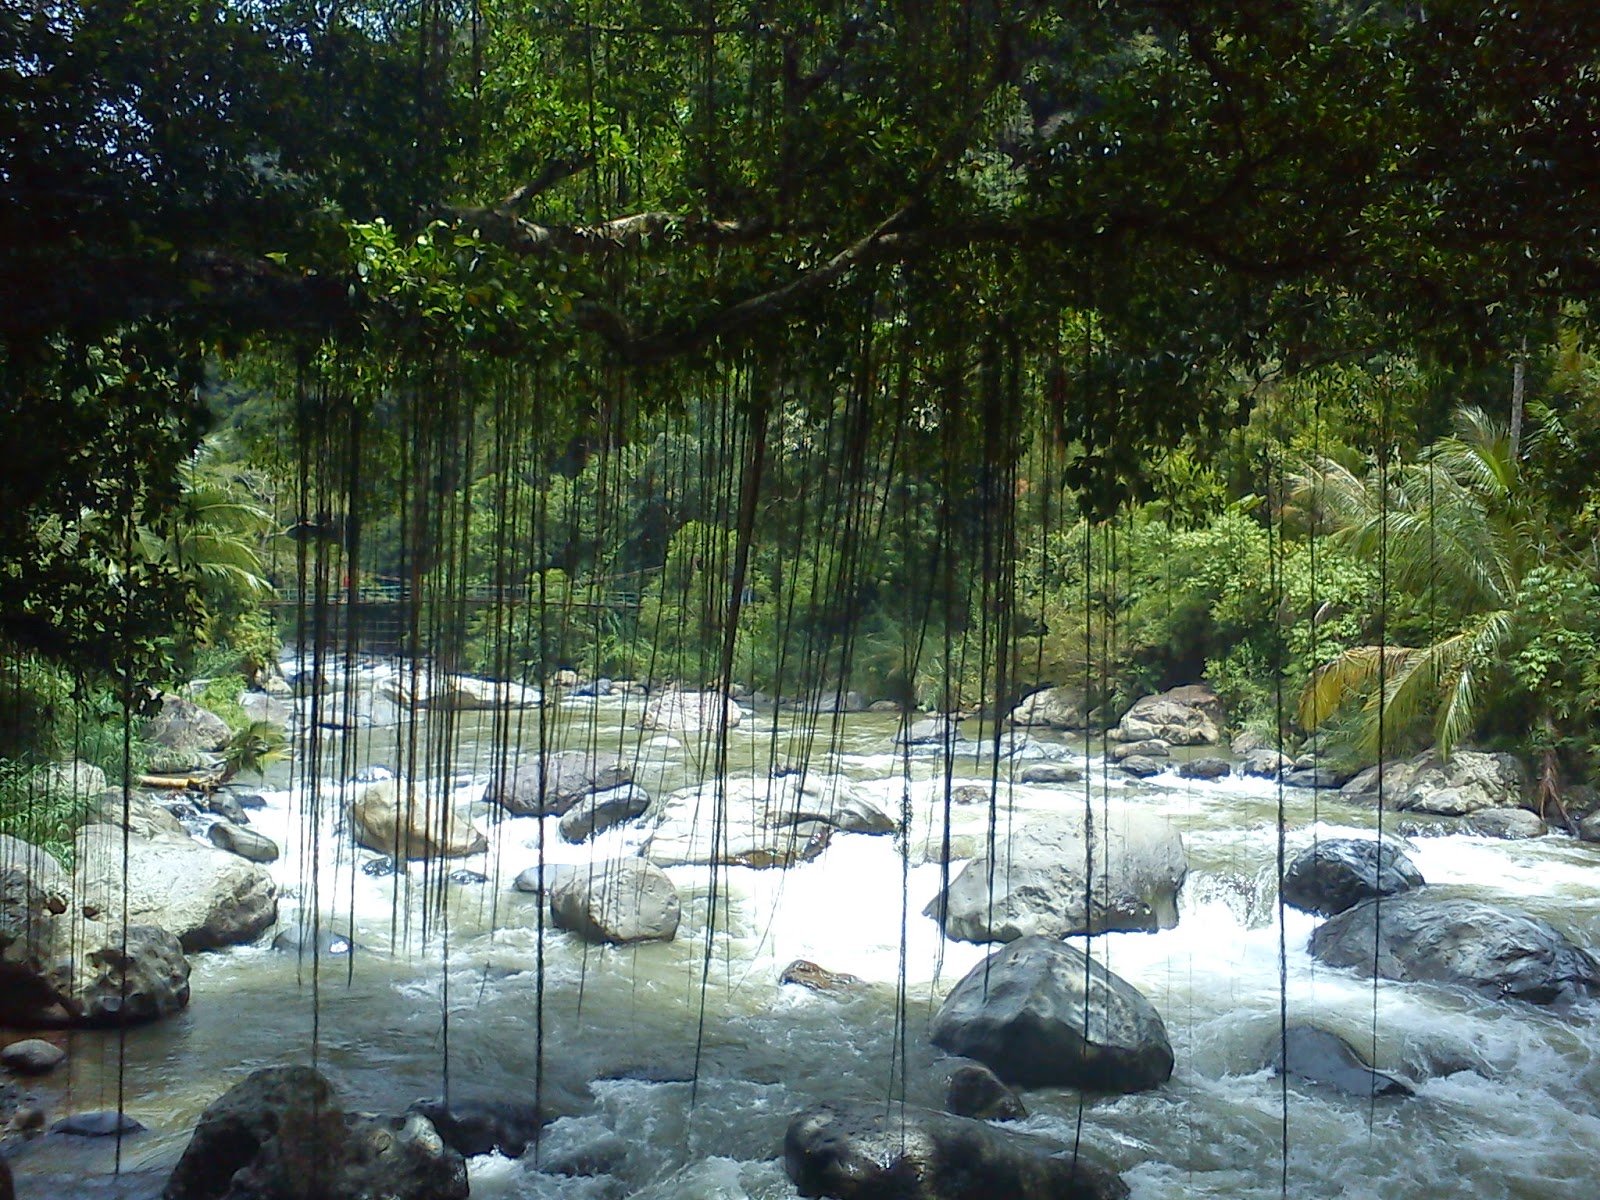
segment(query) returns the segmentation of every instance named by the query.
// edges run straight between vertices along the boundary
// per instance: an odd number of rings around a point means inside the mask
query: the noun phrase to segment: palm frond
[[[1397,677],[1418,651],[1412,648],[1397,646],[1358,646],[1346,650],[1314,671],[1301,693],[1297,707],[1296,719],[1301,728],[1311,730],[1318,728],[1350,698],[1368,692],[1379,680]]]

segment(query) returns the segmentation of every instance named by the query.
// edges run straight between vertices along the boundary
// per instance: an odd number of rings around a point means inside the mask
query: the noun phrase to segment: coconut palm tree
[[[1358,555],[1385,564],[1388,584],[1426,604],[1442,634],[1424,645],[1368,645],[1352,647],[1314,670],[1299,699],[1298,720],[1304,729],[1317,729],[1348,703],[1359,698],[1363,707],[1355,748],[1374,758],[1389,738],[1431,714],[1434,742],[1443,756],[1472,734],[1479,720],[1490,675],[1503,664],[1519,633],[1519,597],[1530,572],[1563,553],[1521,479],[1507,430],[1477,408],[1458,412],[1454,433],[1424,450],[1414,463],[1372,467],[1362,476],[1327,458],[1314,463],[1293,479],[1293,497]]]

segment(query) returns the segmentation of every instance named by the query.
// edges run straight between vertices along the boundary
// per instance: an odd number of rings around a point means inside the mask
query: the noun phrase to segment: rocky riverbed
[[[315,762],[268,779],[244,825],[281,852],[249,867],[271,881],[277,923],[208,949],[206,935],[182,934],[190,1002],[127,1031],[79,1027],[46,1035],[67,1050],[66,1063],[23,1084],[51,1114],[121,1108],[147,1128],[119,1140],[52,1135],[27,1141],[13,1160],[19,1196],[159,1191],[209,1104],[263,1066],[317,1063],[350,1111],[404,1116],[419,1098],[450,1099],[435,1121],[479,1131],[464,1164],[472,1196],[790,1197],[828,1177],[828,1161],[796,1158],[826,1128],[858,1130],[866,1152],[886,1134],[863,1111],[903,1097],[928,1153],[902,1168],[921,1171],[951,1144],[1031,1180],[1026,1155],[1088,1146],[1102,1192],[1152,1199],[1279,1196],[1285,1103],[1291,1195],[1530,1197],[1571,1191],[1600,1132],[1600,1019],[1586,952],[1600,944],[1600,848],[1557,835],[1506,842],[1472,830],[1474,814],[1516,807],[1515,780],[1478,798],[1498,768],[1430,782],[1424,765],[1386,779],[1384,829],[1438,832],[1393,841],[1422,883],[1391,892],[1498,939],[1525,966],[1549,963],[1542,985],[1509,987],[1410,958],[1400,935],[1376,977],[1346,952],[1309,950],[1319,927],[1362,913],[1362,887],[1386,890],[1396,862],[1357,850],[1336,880],[1320,858],[1301,872],[1324,898],[1279,910],[1276,888],[1281,805],[1285,861],[1336,840],[1373,841],[1378,812],[1360,779],[1345,792],[1279,784],[1278,770],[1316,770],[1222,745],[1218,715],[1163,710],[1197,697],[1154,698],[1106,739],[1063,728],[1065,702],[1031,701],[1032,726],[1006,726],[998,745],[977,721],[914,726],[882,712],[825,717],[815,734],[795,715],[744,704],[725,743],[705,726],[727,699],[658,702],[636,693],[515,695],[519,708],[470,707],[468,686],[428,689],[415,719],[384,720],[399,691],[380,664],[324,694],[344,697]],[[960,1013],[1005,937],[1089,952],[1091,995],[1127,988],[1126,1008],[1101,1007],[1091,1051],[1068,1043],[1062,1069],[1039,1075],[1040,1050],[1009,1058],[994,1002],[979,1019]],[[1026,1117],[993,1146],[915,1112],[943,1107],[951,1074],[972,1064],[940,1046],[983,1060],[1018,1088]],[[216,813],[194,811],[181,826],[136,835],[212,853]],[[1015,985],[1018,1006],[1082,1000],[1038,970]],[[1123,1045],[1152,1031],[1153,1012],[1166,1048]],[[540,747],[576,753],[537,769]],[[1281,1010],[1299,1030],[1284,1056]],[[302,748],[315,712],[300,700]],[[1183,767],[1221,759],[1228,773]],[[121,1155],[122,1183],[102,1179]]]

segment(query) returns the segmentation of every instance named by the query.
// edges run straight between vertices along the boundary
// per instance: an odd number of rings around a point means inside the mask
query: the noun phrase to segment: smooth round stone
[[[125,1114],[111,1111],[97,1111],[73,1114],[59,1120],[50,1127],[50,1133],[86,1137],[106,1137],[143,1132],[147,1128],[141,1123]]]
[[[28,1039],[13,1043],[0,1050],[0,1065],[18,1074],[25,1075],[43,1075],[53,1070],[65,1060],[66,1054],[60,1047],[42,1039]]]

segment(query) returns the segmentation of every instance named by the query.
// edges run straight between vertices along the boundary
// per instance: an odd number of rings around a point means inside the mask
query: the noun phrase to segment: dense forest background
[[[1235,725],[1354,764],[1433,743],[1516,748],[1574,812],[1596,767],[1600,382],[1589,309],[1600,216],[1600,26],[1580,3],[957,4],[650,2],[186,3],[154,1],[8,7],[0,22],[0,415],[8,453],[0,511],[0,822],[42,840],[60,839],[75,814],[35,803],[43,764],[76,754],[122,777],[141,768],[138,717],[156,693],[195,678],[236,731],[239,765],[271,744],[235,701],[332,598],[404,598],[407,652],[492,676],[540,683],[557,671],[762,690],[820,705],[849,691],[944,711],[1001,712],[1041,684],[1076,685],[1104,713],[1149,690],[1204,679],[1219,691]]]

